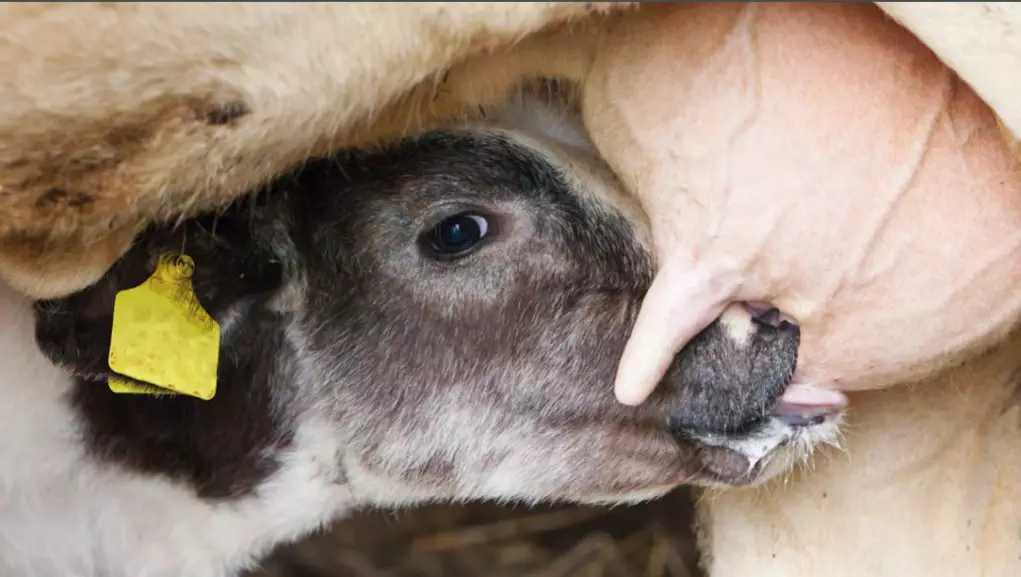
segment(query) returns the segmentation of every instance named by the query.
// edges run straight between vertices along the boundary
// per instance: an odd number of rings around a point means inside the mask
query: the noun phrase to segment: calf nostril
[[[799,326],[794,319],[783,313],[777,308],[767,303],[755,302],[746,302],[745,306],[751,318],[756,322],[781,330],[790,330]]]
[[[787,332],[798,328],[797,324],[787,319],[783,319],[777,326],[777,329],[782,332]]]
[[[749,310],[753,319],[763,324],[771,326],[778,329],[782,321],[779,309],[772,307],[762,311]]]

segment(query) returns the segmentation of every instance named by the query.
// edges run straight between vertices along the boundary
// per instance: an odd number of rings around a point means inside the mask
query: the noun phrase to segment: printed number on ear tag
[[[191,280],[195,267],[194,261],[188,256],[168,253],[161,255],[154,273],[141,285],[118,293],[115,300],[110,350],[108,360],[111,370],[142,382],[173,392],[208,400],[215,396],[219,350],[220,326],[198,303]],[[139,386],[111,376],[109,383],[113,392],[138,392]]]

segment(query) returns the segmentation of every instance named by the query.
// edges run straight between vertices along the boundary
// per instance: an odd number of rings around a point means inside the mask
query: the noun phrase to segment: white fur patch
[[[743,305],[737,304],[733,304],[724,309],[719,318],[720,323],[726,330],[729,337],[737,344],[742,345],[746,345],[754,332],[751,315]]]

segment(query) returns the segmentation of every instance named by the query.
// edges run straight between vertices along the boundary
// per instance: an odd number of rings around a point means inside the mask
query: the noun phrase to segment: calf
[[[727,486],[757,483],[785,469],[816,440],[832,440],[839,415],[797,415],[778,402],[795,368],[800,330],[774,313],[732,307],[680,353],[651,401],[637,408],[616,404],[611,386],[618,358],[654,270],[644,216],[605,167],[577,124],[555,108],[531,100],[475,120],[413,137],[375,151],[349,150],[311,161],[218,214],[149,229],[97,284],[63,299],[38,302],[33,306],[5,287],[0,322],[6,370],[0,381],[6,400],[0,407],[6,442],[0,449],[0,564],[7,574],[47,576],[232,576],[279,543],[296,538],[355,508],[470,499],[623,503],[655,497],[680,484]],[[182,250],[196,262],[192,280],[200,303],[222,326],[217,396],[208,401],[182,396],[115,395],[106,387],[114,296],[146,279],[161,254]]]

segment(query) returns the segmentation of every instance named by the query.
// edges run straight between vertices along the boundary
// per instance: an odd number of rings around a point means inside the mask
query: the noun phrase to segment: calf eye
[[[436,254],[445,257],[458,257],[466,254],[488,234],[489,224],[486,218],[480,215],[471,213],[462,213],[447,218],[435,225],[428,237],[428,245]]]

